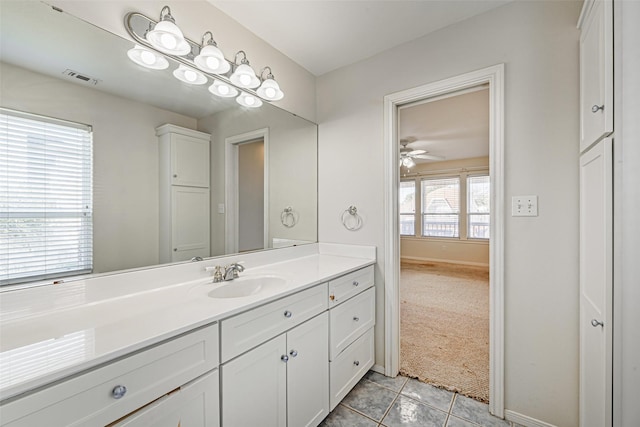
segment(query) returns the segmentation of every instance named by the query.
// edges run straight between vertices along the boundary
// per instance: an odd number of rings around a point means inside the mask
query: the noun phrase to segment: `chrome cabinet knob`
[[[357,287],[359,284],[359,282],[357,281],[353,281],[352,285]]]
[[[289,358],[290,357],[286,355],[282,355],[281,358],[282,361],[286,363],[287,361],[288,363]]]
[[[113,398],[118,399],[122,398],[126,393],[127,392],[127,388],[125,386],[121,385],[117,385],[117,386],[113,388],[112,393]]]
[[[359,322],[359,317],[355,316],[354,315],[353,320],[357,322],[358,320]]]
[[[356,360],[352,363],[356,366],[359,366],[360,362],[357,360]]]
[[[295,357],[299,354],[298,353],[296,350],[292,349],[289,354],[293,357]]]
[[[175,248],[173,250],[174,252],[178,252],[176,251],[179,249]]]
[[[179,176],[177,174],[173,174],[173,177],[176,178]]]
[[[604,105],[599,106],[597,105],[593,105],[591,109],[592,113],[596,113],[600,110],[604,110]]]
[[[284,317],[289,318],[293,317],[292,316],[292,312],[291,312],[287,310],[284,313]]]
[[[600,326],[603,327],[604,325],[604,323],[596,319],[592,319],[591,321],[591,325],[594,327]]]

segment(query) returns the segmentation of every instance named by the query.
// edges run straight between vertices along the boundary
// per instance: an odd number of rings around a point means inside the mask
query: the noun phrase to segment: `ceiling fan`
[[[413,150],[407,147],[408,144],[416,141],[415,138],[410,137],[408,138],[404,138],[399,141],[402,146],[400,149],[400,166],[404,166],[408,168],[415,166],[415,162],[414,159],[435,160],[443,160],[446,158],[443,156],[439,156],[430,154],[426,151],[421,149]]]

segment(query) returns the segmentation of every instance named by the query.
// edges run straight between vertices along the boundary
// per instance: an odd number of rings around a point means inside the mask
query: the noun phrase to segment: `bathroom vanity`
[[[374,278],[375,248],[317,244],[286,249],[129,272],[56,285],[6,292],[1,297],[2,313],[0,425],[7,426],[61,425],[160,426],[314,426],[319,424],[374,363],[373,330],[375,322],[375,295]],[[233,281],[213,283],[204,268],[237,261],[245,261],[246,271]]]

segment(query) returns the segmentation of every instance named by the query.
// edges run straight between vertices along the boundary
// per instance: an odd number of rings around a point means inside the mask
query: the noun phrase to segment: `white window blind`
[[[92,254],[92,131],[90,126],[0,108],[0,284],[10,284],[92,272]]]

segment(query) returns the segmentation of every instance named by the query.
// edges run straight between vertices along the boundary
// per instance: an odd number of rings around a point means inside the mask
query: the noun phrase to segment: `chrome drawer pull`
[[[113,388],[112,393],[113,398],[118,399],[122,398],[126,393],[127,392],[127,388],[125,386],[121,385],[117,385],[117,386]]]
[[[281,358],[282,361],[286,363],[287,361],[288,363],[289,357],[286,355],[282,355]]]
[[[298,354],[299,353],[295,350],[291,350],[289,354],[293,357],[296,357]]]
[[[287,310],[284,313],[284,317],[289,318],[293,317],[292,316],[292,312],[291,312]]]
[[[359,317],[355,316],[354,315],[353,320],[357,322],[358,320],[359,322]]]
[[[359,282],[357,281],[353,281],[353,286],[357,286],[356,287],[359,285]]]
[[[357,360],[352,363],[356,366],[359,366],[360,362]]]

